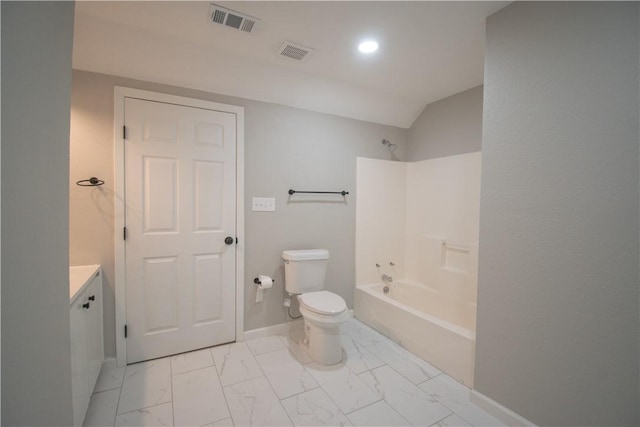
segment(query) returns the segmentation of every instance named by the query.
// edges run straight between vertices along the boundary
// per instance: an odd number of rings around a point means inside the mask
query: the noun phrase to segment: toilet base
[[[314,325],[310,322],[305,321],[305,339],[310,358],[316,362],[323,365],[333,365],[341,362],[343,357],[339,327],[325,329]]]
[[[344,323],[351,318],[351,313],[347,311],[337,316],[325,317],[309,311],[302,306],[300,312],[303,314],[305,329],[305,344],[312,360],[323,365],[333,365],[341,362],[343,358],[343,353],[341,344],[340,327]]]

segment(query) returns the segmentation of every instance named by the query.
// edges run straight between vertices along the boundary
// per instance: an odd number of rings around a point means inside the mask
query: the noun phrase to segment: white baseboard
[[[244,332],[242,341],[247,341],[253,339],[288,333],[289,331],[303,329],[304,325],[303,319],[297,319],[289,322],[279,324],[256,329],[245,331]]]
[[[304,322],[302,318],[299,318],[288,322],[256,329],[245,331],[242,338],[236,341],[247,341],[253,339],[288,333],[289,331],[299,330],[304,328]],[[349,311],[352,319],[354,316],[354,312],[351,308]]]
[[[105,357],[103,362],[103,366],[105,366],[109,368],[115,368],[117,367],[116,358],[114,357]]]
[[[536,425],[518,414],[491,399],[490,398],[475,390],[471,390],[470,399],[472,403],[473,403],[509,426],[517,426],[536,427]]]

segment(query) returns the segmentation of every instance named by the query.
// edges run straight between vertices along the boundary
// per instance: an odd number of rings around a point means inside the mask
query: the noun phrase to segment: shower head
[[[383,145],[387,146],[387,147],[391,153],[392,152],[397,148],[397,145],[392,143],[388,140],[387,139],[383,139],[382,142]]]

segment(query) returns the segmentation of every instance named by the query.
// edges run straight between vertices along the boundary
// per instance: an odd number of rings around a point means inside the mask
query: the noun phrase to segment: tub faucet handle
[[[390,276],[386,274],[383,274],[382,277],[383,282],[389,282],[389,283],[393,282],[393,278]]]
[[[395,266],[395,263],[391,261],[389,264],[391,265],[389,266],[393,266],[391,267]]]
[[[377,268],[380,268],[381,267],[379,263],[377,263],[375,264]]]

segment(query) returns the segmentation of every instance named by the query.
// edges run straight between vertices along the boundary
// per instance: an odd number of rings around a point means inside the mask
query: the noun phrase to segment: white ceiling
[[[210,2],[122,1],[78,1],[76,5],[73,63],[75,69],[105,73],[281,104],[389,125],[408,128],[427,104],[481,84],[483,79],[484,36],[485,18],[509,2],[436,2],[416,1],[374,2],[308,1],[288,2],[256,1],[213,2],[259,19],[256,29],[250,34],[211,23],[208,16]],[[316,49],[305,61],[299,62],[277,56],[279,48],[286,39]],[[378,40],[381,49],[370,57],[357,52],[357,43],[367,36]]]

